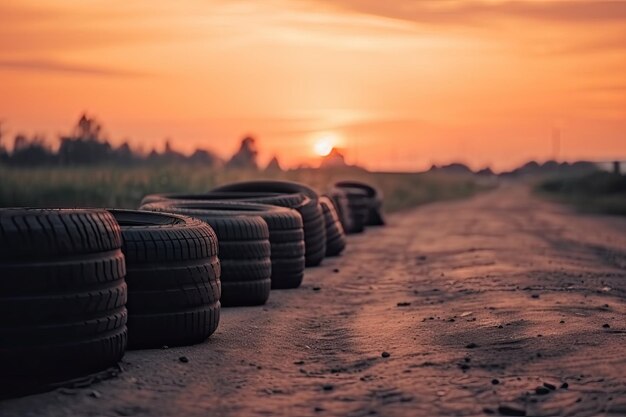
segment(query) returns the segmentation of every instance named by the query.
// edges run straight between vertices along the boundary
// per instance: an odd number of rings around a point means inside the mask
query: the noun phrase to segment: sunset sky
[[[187,152],[197,147],[208,148],[225,157],[235,151],[242,136],[249,133],[257,137],[263,163],[276,154],[285,166],[316,162],[316,143],[326,140],[344,149],[348,161],[381,170],[419,170],[435,163],[462,161],[476,168],[488,165],[502,171],[530,159],[546,160],[552,156],[552,135],[558,130],[562,139],[561,160],[626,158],[626,1],[580,0],[466,0],[319,0],[77,1],[6,0],[0,3],[0,119],[7,137],[19,132],[44,134],[51,139],[68,130],[84,110],[100,119],[115,144],[127,138],[137,147],[163,149],[164,139],[170,137],[175,148]]]

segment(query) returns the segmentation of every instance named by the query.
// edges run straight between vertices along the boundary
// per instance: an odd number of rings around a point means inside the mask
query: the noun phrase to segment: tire
[[[253,200],[259,197],[273,197],[280,196],[280,193],[237,192],[209,192],[207,193],[197,193],[193,194],[185,193],[169,193],[151,194],[144,196],[140,204],[142,206],[153,203],[165,201],[215,201],[246,200]]]
[[[342,225],[340,221],[334,204],[330,198],[326,196],[319,197],[324,216],[326,231],[326,256],[338,256],[346,248],[346,237]]]
[[[370,226],[379,226],[386,225],[381,212],[382,208],[382,193],[377,189],[370,185],[356,181],[340,181],[335,184],[336,187],[347,190],[348,194],[353,190],[359,190],[365,193],[368,209],[365,225]]]
[[[348,198],[345,192],[338,188],[334,187],[328,191],[328,196],[332,201],[335,207],[340,221],[344,230],[344,233],[347,234],[354,233],[356,227],[353,221],[353,217],[350,208]]]
[[[344,225],[344,229],[347,234],[351,234],[362,233],[365,229],[369,213],[368,202],[366,194],[363,190],[342,188],[335,188],[333,193],[336,199],[342,198],[345,199],[347,207],[347,216],[349,217],[349,221]]]
[[[161,207],[166,210],[191,216],[201,216],[208,213],[215,216],[224,216],[231,217],[236,215],[259,216],[267,223],[269,234],[269,245],[261,246],[256,242],[228,242],[220,241],[220,256],[225,259],[260,259],[270,257],[271,261],[271,289],[283,289],[299,287],[304,276],[305,260],[305,252],[303,223],[300,215],[297,211],[281,207],[237,201],[196,201],[172,200],[146,205],[145,208],[150,209]]]
[[[269,231],[267,223],[259,215],[236,215],[220,213],[213,213],[208,210],[193,210],[175,207],[163,202],[149,204],[141,208],[145,210],[183,214],[196,218],[208,224],[214,230],[217,237],[221,267],[221,304],[224,307],[263,305],[269,297],[271,286],[271,269]],[[241,247],[241,253],[236,249]]]
[[[218,328],[220,313],[220,263],[217,256],[217,238],[213,230],[206,224],[198,220],[183,216],[170,214],[128,210],[109,210],[120,226],[123,240],[122,251],[125,255],[127,268],[129,349],[160,348],[165,345],[176,346],[196,344],[205,340]]]
[[[0,209],[0,397],[41,389],[48,384],[86,375],[113,366],[122,358],[127,344],[126,312],[127,289],[124,277],[126,272],[120,229],[112,216],[104,210],[82,209]]]
[[[305,266],[319,266],[325,256],[325,230],[322,211],[319,201],[319,196],[313,189],[305,185],[293,182],[281,181],[250,181],[225,185],[216,188],[210,193],[256,193],[257,197],[248,197],[247,199],[258,203],[275,205],[295,209],[302,215],[305,238]],[[267,195],[276,193],[280,195]]]

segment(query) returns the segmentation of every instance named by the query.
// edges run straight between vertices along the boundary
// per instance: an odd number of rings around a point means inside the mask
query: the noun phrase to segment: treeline
[[[13,141],[13,146],[10,151],[5,147],[0,136],[0,163],[7,165],[32,167],[37,166],[71,166],[109,164],[129,165],[134,164],[157,164],[182,162],[207,166],[222,166],[227,168],[248,169],[258,169],[256,143],[253,137],[245,137],[242,141],[239,149],[229,160],[224,160],[211,151],[204,149],[197,149],[189,156],[173,150],[168,140],[165,145],[165,149],[161,153],[153,149],[148,153],[143,153],[134,149],[126,142],[116,147],[109,142],[104,136],[101,124],[95,119],[83,114],[70,134],[59,137],[59,147],[54,149],[45,138],[38,136],[29,137],[23,134],[16,134]],[[271,169],[281,169],[278,161],[274,158],[271,164]]]

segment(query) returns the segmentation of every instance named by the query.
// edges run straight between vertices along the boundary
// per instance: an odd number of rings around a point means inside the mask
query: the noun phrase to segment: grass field
[[[136,208],[144,195],[159,192],[205,192],[218,185],[234,181],[264,178],[285,179],[307,183],[323,193],[334,181],[345,179],[361,180],[379,187],[385,195],[385,211],[392,212],[434,201],[467,197],[485,188],[474,181],[473,177],[438,173],[371,173],[355,169],[333,170],[322,170],[306,169],[273,173],[246,171],[232,171],[188,165],[170,165],[149,167],[123,167],[117,166],[17,168],[0,166],[0,206],[67,207],[103,207]]]
[[[596,172],[585,176],[553,178],[543,181],[536,186],[536,191],[543,195],[558,201],[574,205],[578,209],[585,212],[602,213],[618,215],[626,215],[626,176],[607,172]]]

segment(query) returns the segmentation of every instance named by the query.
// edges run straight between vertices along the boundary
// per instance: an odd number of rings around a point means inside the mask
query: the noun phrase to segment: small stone
[[[502,405],[498,407],[498,411],[501,415],[508,416],[526,416],[526,411],[523,409],[516,406],[506,405]]]
[[[322,387],[323,390],[326,391],[332,391],[334,388],[335,387],[331,384],[324,384]]]
[[[293,362],[295,365],[304,365],[305,362],[301,360]]]
[[[494,380],[493,378],[491,382],[492,384],[493,385],[497,385],[501,382],[499,380],[494,378]]]
[[[561,384],[560,388],[563,389],[568,389],[569,385],[567,382],[565,382]]]
[[[556,386],[550,383],[544,382],[543,386],[551,390],[556,390]]]
[[[179,356],[179,361],[183,363],[188,363],[189,361],[189,359],[185,356],[181,356],[180,358]]]
[[[389,358],[391,356],[389,352],[383,351],[381,354],[382,357],[385,358]]]
[[[320,412],[325,411],[325,409],[321,407],[315,407],[314,410],[316,412]]]
[[[89,396],[97,399],[102,397],[100,396],[102,396],[100,392],[96,390],[94,390],[89,393]]]
[[[164,349],[169,349],[169,346],[168,345],[164,345],[163,344],[162,349],[166,350]]]
[[[564,320],[560,320],[560,324],[564,324],[566,322]]]
[[[398,302],[397,305],[397,307],[404,307],[409,306],[412,304],[409,302]]]
[[[312,288],[314,292],[315,291],[320,291],[321,289],[322,288],[317,286]]]
[[[550,390],[547,388],[543,386],[540,386],[535,388],[535,393],[538,395],[546,395],[550,393]]]
[[[334,269],[333,270],[334,273],[338,273],[341,271],[337,268],[336,268]]]
[[[605,323],[605,325],[604,323],[602,327],[604,328],[608,328],[606,329],[610,328],[610,325],[608,323]]]
[[[536,299],[540,298],[539,294],[532,294],[531,297]]]
[[[478,347],[478,345],[477,344],[472,342],[472,343],[467,344],[465,347],[468,349],[472,349]]]

